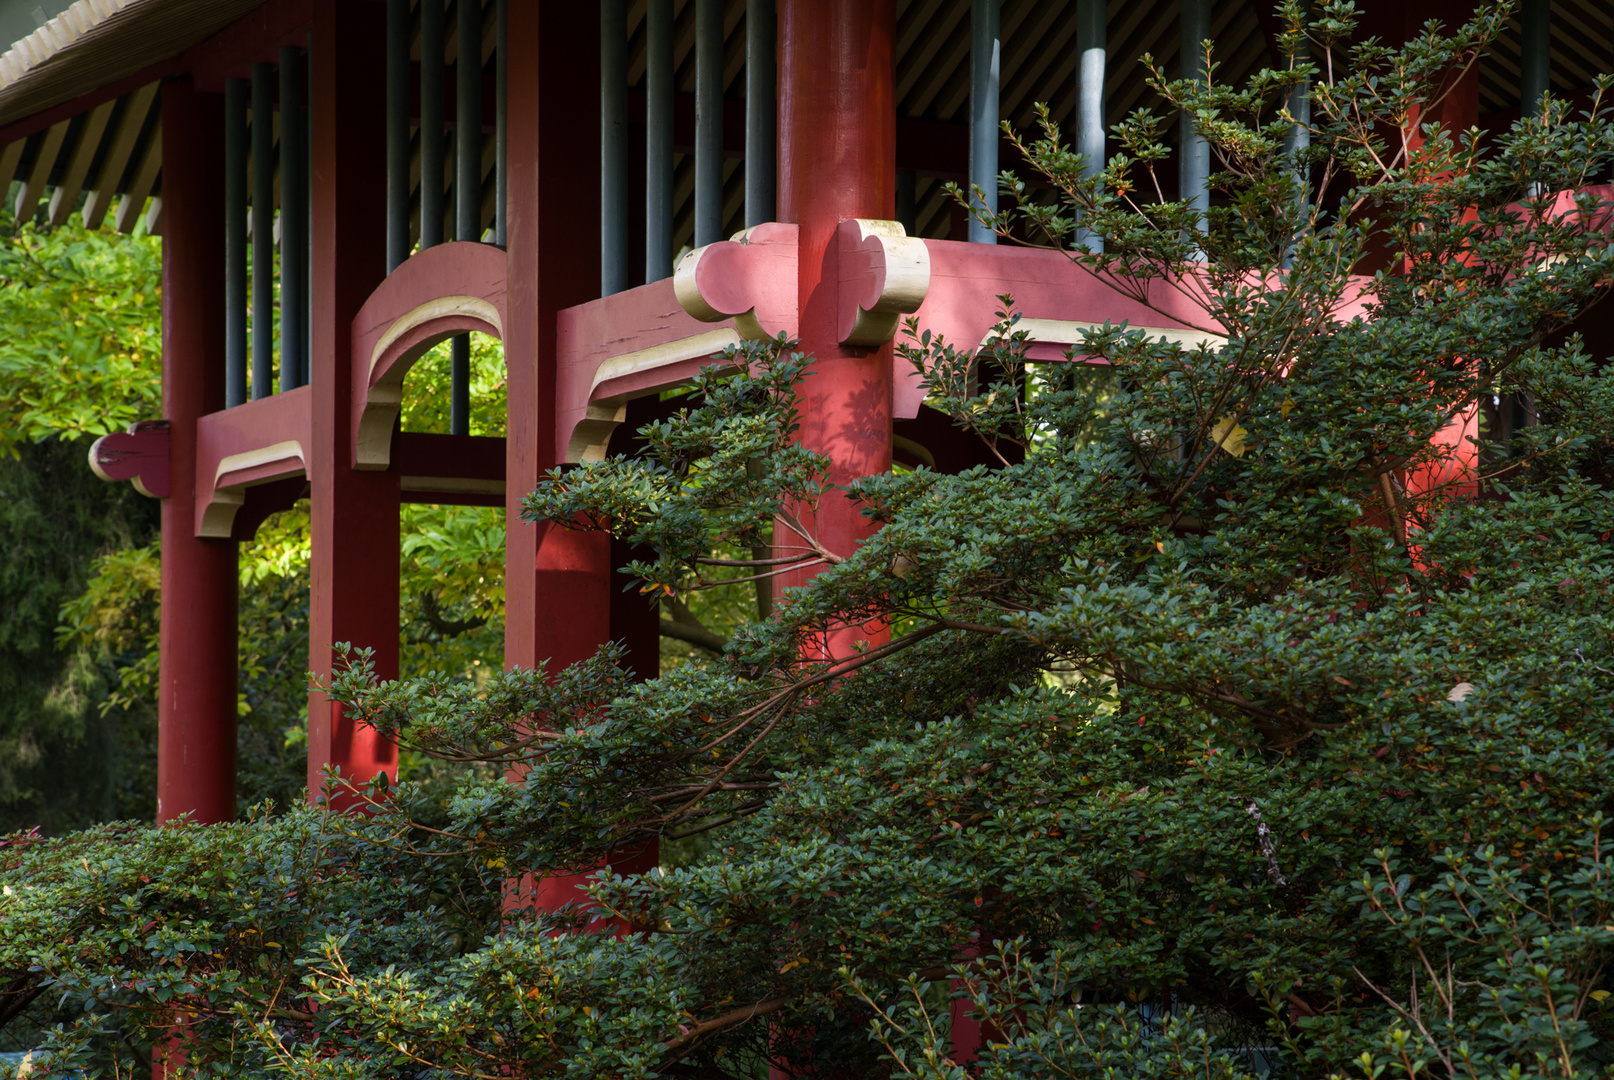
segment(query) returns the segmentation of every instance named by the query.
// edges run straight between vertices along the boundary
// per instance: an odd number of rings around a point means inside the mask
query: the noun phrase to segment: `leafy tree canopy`
[[[1142,112],[1120,125],[1118,155],[1091,178],[1052,127],[1024,142],[1033,177],[1006,179],[1005,233],[1068,241],[1079,227],[1106,244],[1071,256],[1128,294],[1158,282],[1195,298],[1219,343],[1187,347],[1114,326],[1087,335],[1079,363],[1031,365],[1009,302],[998,345],[970,354],[935,339],[909,342],[937,406],[1009,453],[998,469],[897,472],[830,489],[824,459],[795,443],[796,390],[813,363],[783,341],[747,345],[737,375],[705,374],[686,411],[643,430],[648,452],[556,473],[527,501],[530,516],[617,533],[655,553],[632,568],[640,586],[683,595],[754,574],[733,553],[772,548],[773,567],[821,569],[713,658],[636,685],[610,648],[568,670],[375,683],[361,655],[333,691],[362,717],[421,753],[516,770],[523,783],[471,775],[450,795],[405,784],[357,816],[312,809],[215,828],[105,829],[5,848],[0,1021],[63,998],[79,1011],[51,1039],[60,1064],[127,1057],[108,1032],[184,1047],[204,1075],[756,1076],[770,1058],[813,1076],[986,1077],[1332,1075],[1580,1076],[1609,1070],[1606,961],[1614,954],[1614,890],[1605,839],[1614,694],[1614,509],[1607,492],[1614,383],[1575,329],[1614,280],[1608,190],[1591,183],[1614,159],[1606,80],[1583,116],[1555,100],[1488,139],[1418,122],[1505,25],[1505,6],[1394,49],[1349,41],[1355,14],[1342,2],[1313,18],[1284,6],[1286,65],[1241,88],[1155,80],[1169,107],[1189,112],[1220,161],[1211,212],[1144,194],[1165,151],[1160,117]],[[506,881],[597,868],[613,853],[700,836],[706,852],[644,876],[594,875],[591,911],[538,912],[505,900]],[[814,531],[816,509],[852,497],[881,529],[855,550],[833,550]],[[1313,86],[1309,144],[1298,148],[1284,101],[1304,78]],[[973,1063],[954,1058],[950,1030],[966,1007],[986,1026]],[[846,628],[890,625],[858,648]]]

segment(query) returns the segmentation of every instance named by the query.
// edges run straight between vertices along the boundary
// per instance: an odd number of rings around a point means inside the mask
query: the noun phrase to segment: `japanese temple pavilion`
[[[159,817],[234,818],[238,552],[268,515],[310,498],[312,531],[309,667],[329,675],[333,641],[371,647],[381,676],[397,672],[401,503],[459,503],[507,507],[506,664],[570,663],[617,639],[642,674],[656,665],[658,613],[621,588],[609,539],[522,523],[519,502],[548,470],[618,449],[666,391],[741,338],[789,333],[818,359],[804,388],[802,440],[830,455],[841,479],[890,469],[894,457],[947,469],[974,461],[892,351],[904,315],[959,342],[982,341],[1003,293],[1013,293],[1038,358],[1058,360],[1088,325],[1111,319],[1171,331],[1172,321],[1107,291],[1058,253],[997,244],[953,204],[942,184],[972,181],[990,191],[1009,158],[997,121],[1029,126],[1044,100],[1090,156],[1103,155],[1105,127],[1151,99],[1137,58],[1194,74],[1195,43],[1214,38],[1226,82],[1278,61],[1268,0],[218,0],[0,0],[0,180],[18,216],[161,235],[163,413],[97,444],[93,467],[162,501]],[[1574,97],[1614,61],[1609,0],[1524,0],[1513,30],[1443,105],[1448,122],[1507,123],[1546,89]],[[392,768],[396,750],[311,692],[307,767],[315,790],[327,763],[361,779]],[[448,434],[398,430],[409,366],[442,340],[453,340],[452,426]],[[501,340],[507,365],[508,410],[502,438],[471,437],[467,337],[475,331]],[[1456,23],[1473,10],[1468,0],[1367,0],[1370,31],[1401,40],[1431,17]],[[1191,131],[1178,136],[1178,191],[1204,201],[1208,152]],[[850,545],[865,523],[845,504],[819,520],[827,542]]]

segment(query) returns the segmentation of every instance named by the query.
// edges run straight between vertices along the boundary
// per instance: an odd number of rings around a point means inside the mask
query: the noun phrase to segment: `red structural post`
[[[839,344],[837,249],[832,242],[839,222],[854,218],[892,219],[895,213],[895,121],[893,75],[894,0],[780,0],[778,11],[778,211],[780,220],[800,225],[799,290],[801,347],[813,357],[812,372],[802,387],[801,442],[831,457],[834,483],[890,470],[891,464],[892,407],[891,346],[867,348]],[[811,528],[822,544],[836,554],[846,554],[873,530],[850,501],[833,494],[824,498]],[[832,655],[844,654],[853,640],[882,641],[889,632],[881,626],[852,627],[836,632],[826,645]],[[781,526],[774,535],[781,555],[796,538]]]
[[[373,649],[376,673],[385,679],[397,677],[399,634],[399,480],[395,465],[385,471],[359,471],[352,468],[351,365],[364,359],[351,356],[352,318],[385,275],[384,6],[359,0],[329,0],[315,5],[310,53],[312,66],[312,366],[311,533],[310,668],[323,680],[333,673],[332,643],[343,642]],[[318,796],[326,763],[339,767],[343,776],[362,782],[396,766],[396,746],[346,717],[319,691],[309,697],[308,773],[311,798]]]
[[[611,637],[611,590],[621,583],[613,580],[609,537],[530,525],[520,520],[521,501],[556,464],[556,316],[560,310],[597,297],[599,278],[599,123],[597,111],[599,76],[599,16],[593,7],[564,0],[535,0],[509,4],[507,40],[511,55],[523,60],[509,67],[507,185],[508,318],[504,340],[508,377],[506,445],[507,534],[505,658],[507,667],[535,667],[546,662],[552,672],[587,657]],[[544,908],[584,899],[576,890],[580,877],[555,877],[534,883],[532,899]],[[656,864],[655,844],[610,861],[619,873],[639,872]]]
[[[224,407],[223,170],[223,107],[219,96],[198,93],[188,80],[167,82],[161,91],[165,209],[162,273],[163,413],[170,423],[169,492],[161,507],[162,546],[157,821],[188,814],[201,823],[235,819],[237,676],[237,546],[234,541],[196,537],[194,500],[197,418]]]
[[[830,457],[835,484],[886,471],[891,467],[892,406],[891,345],[867,349],[839,344],[838,263],[834,239],[839,222],[854,218],[892,219],[895,215],[894,0],[780,0],[778,7],[778,214],[781,221],[799,224],[799,296],[801,348],[813,357],[812,372],[802,387],[800,441]],[[853,504],[833,492],[825,497],[810,527],[824,547],[845,554],[872,531]],[[834,633],[824,645],[831,656],[844,654],[855,640],[882,641],[889,631],[881,626],[852,626]],[[783,525],[775,529],[775,545],[782,554],[796,538]],[[769,1074],[777,1079],[790,1075],[775,1066]]]
[[[507,459],[506,665],[532,668],[548,659],[553,668],[590,654],[609,635],[609,551],[606,539],[543,529],[520,521],[520,502],[555,465],[556,314],[562,309],[597,297],[599,276],[599,123],[597,111],[599,68],[599,18],[592,6],[554,0],[531,0],[509,5],[507,40],[511,55],[522,61],[509,67],[507,183],[508,316],[505,341],[508,376]]]

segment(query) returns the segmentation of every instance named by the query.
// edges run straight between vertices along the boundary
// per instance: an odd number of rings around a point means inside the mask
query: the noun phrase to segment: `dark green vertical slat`
[[[251,129],[252,163],[251,217],[252,223],[252,372],[251,396],[255,401],[269,395],[273,384],[273,331],[274,285],[273,198],[274,156],[273,124],[274,70],[271,64],[261,62],[252,64],[252,118]]]
[[[246,199],[248,144],[247,121],[248,82],[238,78],[225,80],[225,222],[225,286],[226,302],[225,323],[226,407],[244,404],[247,394],[247,260],[246,247],[247,203]]]

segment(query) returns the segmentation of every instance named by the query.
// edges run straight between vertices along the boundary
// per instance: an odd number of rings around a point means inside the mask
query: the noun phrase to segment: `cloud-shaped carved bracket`
[[[845,344],[868,347],[878,346],[892,340],[903,316],[917,311],[930,291],[931,259],[924,240],[908,237],[902,225],[893,221],[854,219],[842,222],[837,232],[840,300],[839,340]]]
[[[156,498],[167,498],[170,492],[169,463],[169,444],[170,424],[166,419],[135,422],[124,432],[110,434],[97,439],[89,450],[89,464],[94,474],[106,481],[129,480],[141,495]]]

